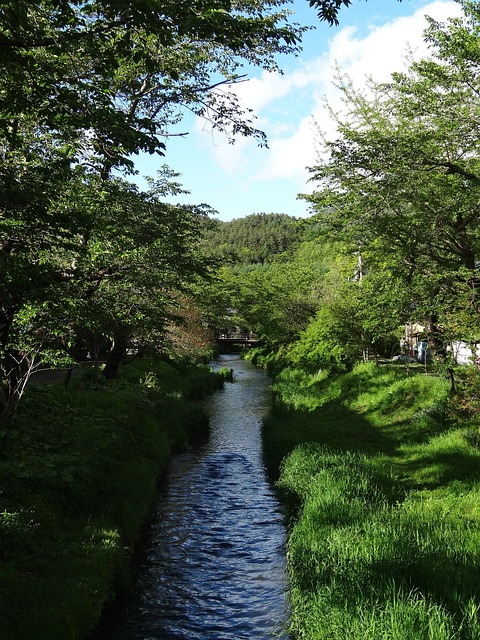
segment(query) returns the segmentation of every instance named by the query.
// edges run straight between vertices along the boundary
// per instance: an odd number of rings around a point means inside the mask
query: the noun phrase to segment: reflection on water
[[[261,422],[269,407],[269,380],[265,374],[234,355],[220,357],[219,365],[234,369],[235,381],[202,403],[211,420],[211,436],[209,442],[199,450],[176,456],[170,464],[166,486],[159,497],[151,537],[140,567],[134,600],[123,628],[114,635],[115,640],[199,639],[224,640],[285,638],[282,628],[285,620],[285,533],[281,509],[266,476],[261,457]]]

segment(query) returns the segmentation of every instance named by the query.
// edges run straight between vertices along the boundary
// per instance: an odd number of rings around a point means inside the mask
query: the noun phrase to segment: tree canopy
[[[466,339],[478,339],[478,301],[476,293],[480,244],[479,212],[480,160],[478,141],[480,79],[479,8],[478,3],[463,1],[464,17],[443,24],[430,19],[425,38],[431,48],[432,57],[411,64],[404,73],[394,73],[389,84],[371,82],[368,91],[357,90],[347,77],[338,78],[345,98],[345,110],[337,119],[337,138],[325,141],[325,153],[311,170],[313,179],[318,185],[316,192],[304,197],[311,203],[317,225],[330,237],[338,237],[348,244],[351,252],[361,252],[365,266],[373,272],[385,268],[400,277],[409,293],[411,310],[435,332],[441,324],[445,337],[462,336]]]
[[[434,55],[393,76],[389,84],[372,83],[367,92],[358,91],[345,76],[338,79],[345,96],[346,112],[338,118],[338,138],[325,144],[327,153],[311,171],[318,188],[308,199],[316,216],[303,230],[287,216],[260,213],[232,223],[205,222],[208,206],[167,206],[164,195],[181,191],[174,173],[166,168],[145,192],[128,182],[137,152],[165,155],[169,136],[187,134],[180,126],[184,112],[192,111],[233,140],[240,135],[252,136],[263,146],[266,137],[255,125],[254,114],[239,103],[229,86],[244,80],[242,64],[276,70],[278,55],[298,53],[304,28],[292,23],[285,0],[139,0],[135,2],[100,0],[20,0],[0,5],[0,94],[3,106],[0,124],[0,367],[2,382],[0,414],[7,417],[15,407],[35,363],[66,363],[80,344],[104,342],[109,350],[106,374],[113,375],[126,348],[159,345],[198,354],[208,341],[208,324],[216,326],[205,299],[215,301],[217,310],[240,309],[237,321],[277,346],[313,337],[308,325],[318,312],[332,329],[323,333],[326,347],[311,352],[327,354],[330,339],[344,341],[349,357],[355,350],[348,327],[360,327],[355,338],[362,351],[390,342],[407,306],[449,332],[476,337],[479,235],[478,220],[479,155],[478,150],[479,94],[478,5],[462,0],[465,16],[444,25],[431,21],[425,36]],[[334,23],[341,8],[351,0],[311,0],[321,19]],[[208,276],[214,255],[230,265],[222,268],[220,282],[201,287],[198,280]],[[195,321],[197,339],[189,343],[181,326]],[[387,282],[390,296],[374,293]],[[371,303],[361,303],[368,289]],[[392,310],[389,323],[382,310]]]
[[[328,22],[331,25],[339,25],[338,14],[341,8],[350,6],[352,4],[352,0],[309,0],[309,5],[317,9],[320,20]],[[397,0],[401,2],[403,0]]]
[[[298,239],[290,254],[281,254],[281,259],[223,269],[221,292],[239,312],[231,321],[256,332],[283,363],[289,363],[314,373],[320,369],[340,372],[359,359],[375,356],[390,357],[399,350],[406,322],[425,327],[422,337],[428,340],[437,361],[448,365],[447,348],[455,339],[479,343],[478,300],[480,237],[479,213],[480,199],[480,156],[478,142],[479,106],[479,4],[463,1],[464,17],[443,24],[430,19],[424,37],[430,45],[431,57],[409,64],[404,71],[393,74],[390,83],[371,82],[360,90],[341,72],[336,80],[344,95],[344,110],[336,116],[337,134],[331,139],[324,138],[324,148],[311,172],[317,190],[303,197],[310,203],[313,216],[307,221],[297,222]]]
[[[164,194],[179,187],[168,174],[149,192],[141,192],[121,177],[134,171],[133,157],[141,151],[164,156],[168,137],[185,133],[177,128],[185,111],[189,109],[234,140],[237,135],[253,136],[263,146],[266,142],[264,134],[254,126],[253,113],[241,106],[228,86],[243,80],[241,65],[248,64],[276,70],[278,54],[297,53],[303,29],[289,22],[289,14],[279,0],[194,0],[179,3],[166,0],[111,1],[107,0],[21,0],[0,5],[0,93],[3,105],[0,126],[0,365],[2,381],[1,416],[14,410],[34,362],[51,363],[67,358],[80,333],[97,332],[110,341],[112,358],[106,369],[114,375],[117,358],[133,340],[137,345],[163,334],[190,283],[208,267],[195,248],[199,234],[193,231],[204,211],[200,208],[174,207],[161,202]]]
[[[204,222],[204,229],[202,239],[202,247],[207,254],[215,256],[232,264],[251,264],[268,262],[277,259],[287,252],[292,252],[298,243],[301,235],[300,229],[295,218],[284,214],[270,213],[251,214],[251,215],[225,222],[213,219],[209,219]]]
[[[70,158],[108,172],[112,167],[125,166],[132,168],[131,155],[140,151],[164,154],[164,138],[181,118],[182,109],[190,109],[230,135],[255,135],[261,144],[266,143],[263,134],[252,125],[251,114],[243,109],[226,85],[242,80],[238,68],[245,63],[276,69],[276,54],[298,51],[302,30],[287,22],[288,12],[278,9],[278,1],[225,2],[198,0],[179,3],[162,0],[143,0],[134,3],[99,0],[54,3],[39,1],[9,3],[0,10],[0,64],[4,70],[1,87],[4,103],[3,134],[11,153],[26,145],[30,131],[49,133],[49,141]]]

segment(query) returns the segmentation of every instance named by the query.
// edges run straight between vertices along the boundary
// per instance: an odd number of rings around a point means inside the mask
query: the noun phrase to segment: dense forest
[[[295,223],[296,219],[285,214],[255,214],[225,222],[210,218],[205,221],[202,237],[202,247],[205,254],[215,256],[230,264],[264,264],[272,261],[288,251],[292,253],[301,238],[300,228]]]
[[[232,298],[223,306],[239,311],[234,321],[260,335],[269,353],[275,353],[280,362],[299,365],[309,370],[347,371],[356,361],[373,357],[391,357],[405,340],[405,324],[416,325],[416,339],[428,343],[435,364],[448,370],[453,384],[454,344],[468,345],[473,355],[480,338],[478,319],[478,301],[480,237],[479,214],[480,158],[478,145],[479,89],[478,5],[464,1],[465,18],[444,25],[431,20],[424,39],[430,44],[432,57],[411,64],[406,71],[393,74],[389,84],[370,82],[368,90],[356,88],[340,71],[337,80],[344,93],[344,110],[336,114],[338,138],[328,139],[318,130],[324,146],[318,165],[310,168],[316,191],[302,197],[310,203],[312,217],[292,225],[296,235],[288,251],[262,261],[258,256],[249,260],[240,238],[235,262],[224,259],[219,282],[211,287],[214,296],[228,291]],[[232,234],[238,223],[231,223],[225,227]],[[244,224],[256,229],[252,219],[246,218]]]

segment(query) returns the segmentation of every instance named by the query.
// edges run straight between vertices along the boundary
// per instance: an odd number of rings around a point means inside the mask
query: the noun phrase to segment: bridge
[[[254,346],[260,343],[259,339],[253,332],[233,331],[229,331],[225,330],[220,332],[217,336],[217,343],[221,346],[243,346],[241,347]]]

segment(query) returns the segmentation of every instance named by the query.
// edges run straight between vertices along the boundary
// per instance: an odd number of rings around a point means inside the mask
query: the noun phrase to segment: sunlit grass
[[[449,409],[448,386],[445,380],[392,368],[378,368],[370,363],[334,380],[305,378],[290,371],[278,377],[275,387],[277,395],[274,413],[264,424],[264,447],[272,467],[284,456],[278,487],[292,511],[287,551],[291,588],[291,637],[324,640],[388,640],[478,640],[480,636],[479,610],[480,604],[480,450],[468,435],[466,426],[454,419]]]

